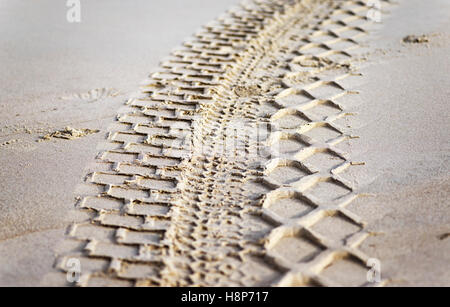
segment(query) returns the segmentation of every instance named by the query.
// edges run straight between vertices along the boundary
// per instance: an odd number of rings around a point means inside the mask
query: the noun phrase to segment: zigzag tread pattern
[[[161,68],[142,84],[139,94],[128,100],[126,106],[110,129],[108,140],[83,184],[79,188],[80,196],[76,211],[77,219],[68,230],[67,238],[58,250],[57,275],[65,284],[65,273],[70,272],[70,258],[81,260],[81,276],[77,286],[117,285],[124,286],[295,286],[366,285],[367,257],[357,248],[368,235],[364,221],[346,208],[359,195],[345,173],[357,164],[337,145],[355,138],[338,122],[352,113],[346,107],[345,100],[358,91],[346,87],[345,79],[360,78],[351,65],[370,22],[366,16],[370,8],[365,1],[253,0],[243,3],[207,26],[190,41],[161,63]]]

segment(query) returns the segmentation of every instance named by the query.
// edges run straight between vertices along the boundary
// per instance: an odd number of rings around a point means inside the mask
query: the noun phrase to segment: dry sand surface
[[[202,30],[200,28],[240,1],[136,1],[82,1],[82,23],[67,23],[65,1],[20,1],[4,0],[0,2],[0,194],[0,286],[67,285],[66,272],[71,259],[81,260],[80,285],[246,286],[251,285],[327,285],[450,286],[449,118],[450,78],[450,2],[445,0],[381,2],[380,23],[364,18],[374,11],[356,1],[261,1],[234,10]],[[373,283],[367,280],[367,262],[371,257],[381,264],[381,278]],[[169,57],[170,51],[198,30],[199,35]],[[151,71],[159,72],[142,81]]]

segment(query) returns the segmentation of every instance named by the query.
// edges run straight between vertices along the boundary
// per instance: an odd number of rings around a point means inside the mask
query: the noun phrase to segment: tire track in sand
[[[346,108],[346,98],[358,92],[345,86],[345,79],[361,77],[354,71],[352,64],[360,47],[359,39],[367,35],[367,13],[370,8],[362,1],[255,0],[246,2],[209,25],[161,64],[161,69],[143,83],[140,93],[130,99],[111,127],[108,139],[79,191],[80,197],[67,238],[58,250],[57,271],[46,277],[49,284],[64,283],[70,258],[81,260],[81,278],[78,286],[109,285],[161,286],[340,285],[366,285],[366,263],[369,257],[358,250],[358,245],[369,235],[362,220],[344,207],[359,196],[344,174],[356,164],[337,145],[353,138],[349,130],[338,124],[351,113]]]

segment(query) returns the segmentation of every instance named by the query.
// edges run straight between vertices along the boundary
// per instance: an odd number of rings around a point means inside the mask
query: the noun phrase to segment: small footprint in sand
[[[405,37],[404,37],[402,41],[405,43],[414,44],[418,44],[427,43],[431,40],[430,39],[427,35],[409,35]]]
[[[89,102],[93,102],[105,99],[111,97],[115,97],[121,94],[122,93],[118,90],[114,88],[96,88],[98,89],[93,89],[85,93],[80,93],[82,94],[76,93],[65,96],[59,98],[65,100],[80,100]]]
[[[2,147],[16,143],[20,142],[20,140],[18,139],[11,139],[13,140],[9,140],[2,143],[0,143],[0,147]]]
[[[82,137],[99,132],[99,130],[85,129],[77,129],[70,127],[66,127],[66,128],[52,132],[41,137],[38,141],[39,142],[46,141],[44,140],[49,140],[52,138],[58,138],[70,140],[76,139]]]

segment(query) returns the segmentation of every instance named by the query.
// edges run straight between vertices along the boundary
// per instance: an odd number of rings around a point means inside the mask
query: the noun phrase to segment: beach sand
[[[49,0],[33,3],[26,1],[0,1],[0,60],[2,68],[0,74],[1,89],[0,112],[0,143],[17,140],[0,148],[0,184],[1,188],[0,205],[0,285],[38,285],[44,273],[53,265],[54,259],[53,251],[55,239],[63,234],[66,225],[63,221],[67,211],[74,206],[74,188],[85,174],[83,170],[97,154],[97,145],[105,136],[107,126],[112,122],[117,110],[137,87],[170,51],[179,45],[202,26],[239,1],[233,0],[217,1],[196,0],[187,2],[182,0],[146,1],[81,1],[81,23],[69,23],[66,19],[68,8],[65,1]],[[47,134],[66,127],[71,126],[78,129],[97,129],[101,132],[74,140],[53,139],[43,142],[37,142]],[[76,97],[99,89],[115,89],[121,94],[113,97],[108,96],[93,102]]]
[[[60,1],[42,1],[38,3],[23,1],[0,1],[0,81],[2,85],[0,92],[0,286],[38,286],[55,262],[55,247],[63,238],[68,223],[66,217],[79,194],[76,188],[92,167],[96,155],[118,110],[146,77],[171,50],[202,26],[240,1],[236,0],[216,1],[193,0],[188,4],[180,0],[134,1],[100,1],[82,2],[82,23],[67,23],[65,3]],[[370,36],[362,46],[357,71],[362,77],[344,84],[360,93],[344,103],[349,112],[356,113],[343,121],[351,134],[360,137],[342,143],[338,147],[349,154],[349,160],[365,162],[342,175],[366,196],[357,198],[347,208],[367,223],[366,231],[371,234],[359,247],[363,253],[380,261],[382,278],[391,286],[450,286],[450,274],[447,269],[450,262],[449,142],[450,54],[450,2],[443,0],[404,0],[382,12],[380,24],[373,25]],[[91,129],[68,139],[54,137],[71,131],[68,126],[78,129]],[[330,225],[325,231],[339,230],[338,226]],[[292,254],[301,253],[301,247],[293,247]]]

